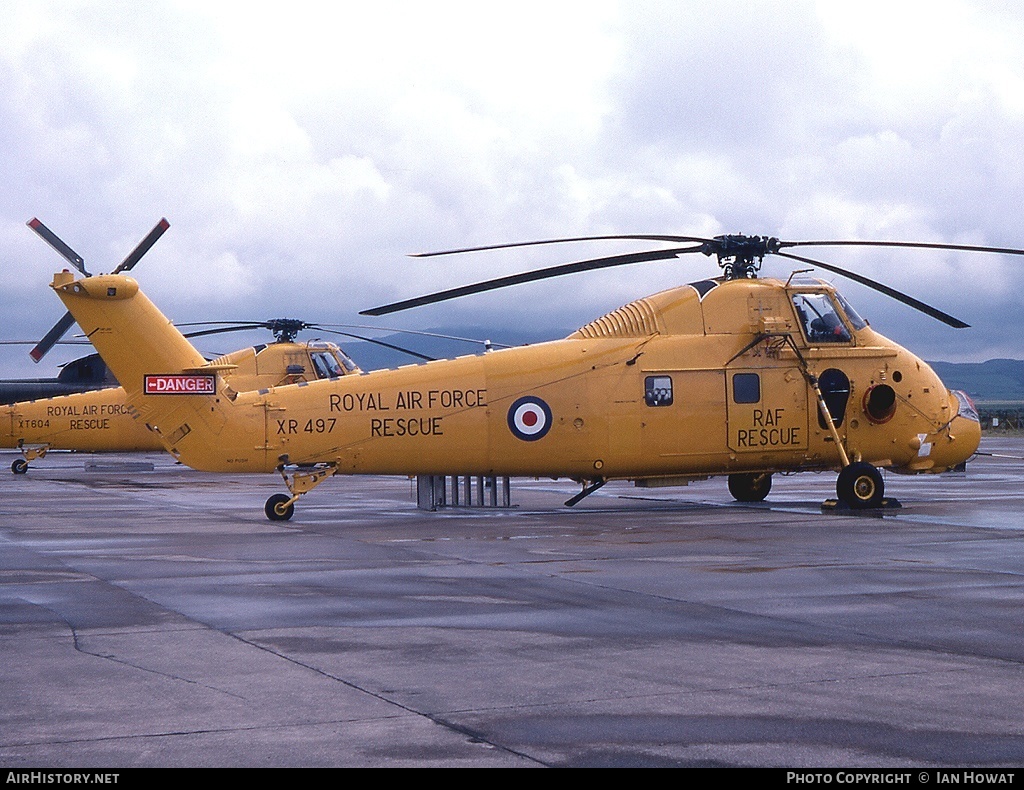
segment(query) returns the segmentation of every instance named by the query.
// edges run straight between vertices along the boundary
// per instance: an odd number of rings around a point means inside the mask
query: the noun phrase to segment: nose
[[[981,429],[979,415],[974,405],[966,394],[960,391],[949,391],[950,405],[956,408],[955,416],[941,436],[935,439],[931,454],[934,464],[933,471],[944,471],[965,463],[978,449],[981,437]]]

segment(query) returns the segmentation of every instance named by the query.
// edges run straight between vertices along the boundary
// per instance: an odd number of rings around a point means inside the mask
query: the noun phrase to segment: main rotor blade
[[[187,338],[199,337],[224,333],[260,329],[267,329],[266,323],[255,323],[250,325],[237,325],[206,330],[183,333],[183,336]],[[188,326],[193,324],[182,324],[176,326]],[[200,324],[206,322],[196,322]]]
[[[821,240],[817,241],[785,241],[779,242],[779,248],[802,246],[858,246],[881,247],[896,247],[922,249],[936,249],[960,251],[985,252],[1013,255],[1024,255],[1024,249],[941,243],[884,241],[840,240]]]
[[[84,260],[72,249],[41,222],[38,218],[34,218],[25,223],[59,254],[63,257],[85,276],[90,276],[84,265]]]
[[[228,326],[266,327],[268,322],[264,321],[242,320],[220,320],[216,321],[202,321],[175,323],[175,326],[179,328],[183,327],[198,326],[215,326],[213,325]]]
[[[64,314],[64,315],[44,337],[29,353],[34,362],[39,363],[43,357],[63,336],[76,321],[69,311]]]
[[[480,345],[484,345],[489,342],[492,347],[511,348],[512,346],[505,344],[484,340],[431,332],[390,327],[367,325],[325,324],[318,324],[317,327],[328,327],[350,329],[365,329],[423,336],[470,343]]]
[[[444,301],[468,295],[579,272],[649,261],[662,260],[677,257],[683,254],[702,251],[702,246],[681,248],[671,248],[666,250],[650,251],[598,258],[551,267],[499,278],[402,301],[363,311],[361,315],[379,316],[411,308]]]
[[[330,329],[323,325],[305,324],[302,329],[309,330],[314,330],[356,339],[378,345],[427,361],[434,361],[435,358],[411,350],[403,347],[360,335]],[[231,332],[259,329],[269,329],[270,322],[254,322],[246,325],[239,322],[231,322],[232,325],[194,332],[184,333],[185,338],[199,337]],[[191,322],[176,325],[180,327],[206,324],[229,323],[227,322]]]
[[[647,234],[626,234],[622,235],[607,235],[576,237],[510,243],[423,253],[412,254],[408,257],[431,257],[470,252],[544,245],[584,241],[603,240],[640,240],[707,243],[713,241],[708,239],[699,237]]]
[[[408,334],[483,345],[489,342],[478,338],[469,338],[447,334],[417,330],[361,324],[357,325],[347,324],[331,324],[320,323],[305,325],[305,328],[329,331],[335,329],[361,329]],[[229,328],[221,328],[206,330],[202,334],[215,334],[220,332],[237,331],[244,329],[269,328],[269,322],[239,321],[202,321],[194,322],[175,323],[176,328],[195,326],[207,326],[222,325]],[[491,347],[506,348],[512,348],[510,345],[490,341]],[[185,333],[186,337],[197,336],[199,332]],[[357,339],[366,339],[359,336]],[[28,343],[34,341],[24,341]]]
[[[391,349],[420,359],[426,361],[435,361],[436,358],[419,353],[406,348],[379,340],[351,333],[343,332],[326,328],[318,325],[310,325],[309,328],[318,330],[345,337],[352,338]]]
[[[955,328],[966,328],[970,325],[946,313],[886,285],[842,268],[816,260],[783,252],[776,252],[779,256],[805,263],[828,270],[847,278],[853,280],[888,296]]]
[[[113,274],[130,271],[149,250],[166,230],[169,228],[169,222],[163,217],[150,232],[124,260],[114,269]]]

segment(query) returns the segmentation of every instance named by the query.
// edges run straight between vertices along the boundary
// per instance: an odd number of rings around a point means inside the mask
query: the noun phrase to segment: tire
[[[283,513],[278,511],[278,506],[288,502],[292,497],[282,494],[274,494],[266,500],[265,509],[265,513],[268,519],[275,521],[286,521],[290,519],[294,512],[294,503],[289,504]]]
[[[877,508],[881,506],[884,495],[884,482],[880,471],[871,464],[864,462],[853,462],[841,471],[837,480],[836,489],[838,499],[852,508],[857,509]]]
[[[728,480],[728,487],[731,494],[738,502],[757,502],[764,501],[771,489],[773,476],[769,473],[738,473],[729,475]]]
[[[23,459],[16,459],[11,466],[12,473],[17,474],[25,474],[29,467],[28,462]]]

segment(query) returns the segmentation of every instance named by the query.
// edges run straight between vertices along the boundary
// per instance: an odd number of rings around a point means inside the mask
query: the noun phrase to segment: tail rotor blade
[[[38,363],[49,350],[59,341],[75,322],[75,320],[69,311],[60,320],[29,353],[34,362]]]
[[[149,250],[169,227],[168,221],[163,217],[150,232],[124,260],[113,271],[114,275],[123,272],[130,271]]]
[[[26,224],[72,265],[86,277],[91,276],[86,269],[82,258],[37,218],[33,218]],[[167,229],[169,225],[166,219],[162,219],[114,271],[114,274],[131,270]],[[31,358],[38,363],[45,355],[63,336],[75,322],[70,313],[66,313],[61,319],[30,352]]]
[[[26,223],[38,235],[73,266],[86,276],[90,276],[85,267],[83,258],[58,237],[37,218],[33,218]]]

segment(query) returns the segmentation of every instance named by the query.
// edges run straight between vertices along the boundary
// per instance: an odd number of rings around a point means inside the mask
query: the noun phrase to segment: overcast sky
[[[54,2],[10,0],[0,13],[0,336],[38,339],[63,312],[47,284],[63,262],[24,225],[36,215],[83,256],[92,271],[110,271],[164,215],[172,226],[134,272],[151,298],[175,321],[293,317],[322,322],[359,321],[357,311],[393,300],[535,267],[636,249],[638,245],[593,243],[417,260],[406,253],[519,240],[614,233],[767,234],[787,239],[842,238],[942,241],[1024,248],[1024,7],[1010,0],[813,2],[465,2]],[[969,360],[1024,356],[1023,257],[809,249],[806,254],[854,268],[964,319],[975,328],[955,331],[853,283],[835,281],[875,328],[930,359]],[[505,328],[567,331],[638,296],[718,274],[711,258],[689,258],[576,275],[411,311],[381,322],[419,328],[480,324],[497,341]],[[0,375],[50,375],[65,350],[32,367],[25,349],[2,348]],[[791,267],[776,257],[764,272],[787,277]]]

